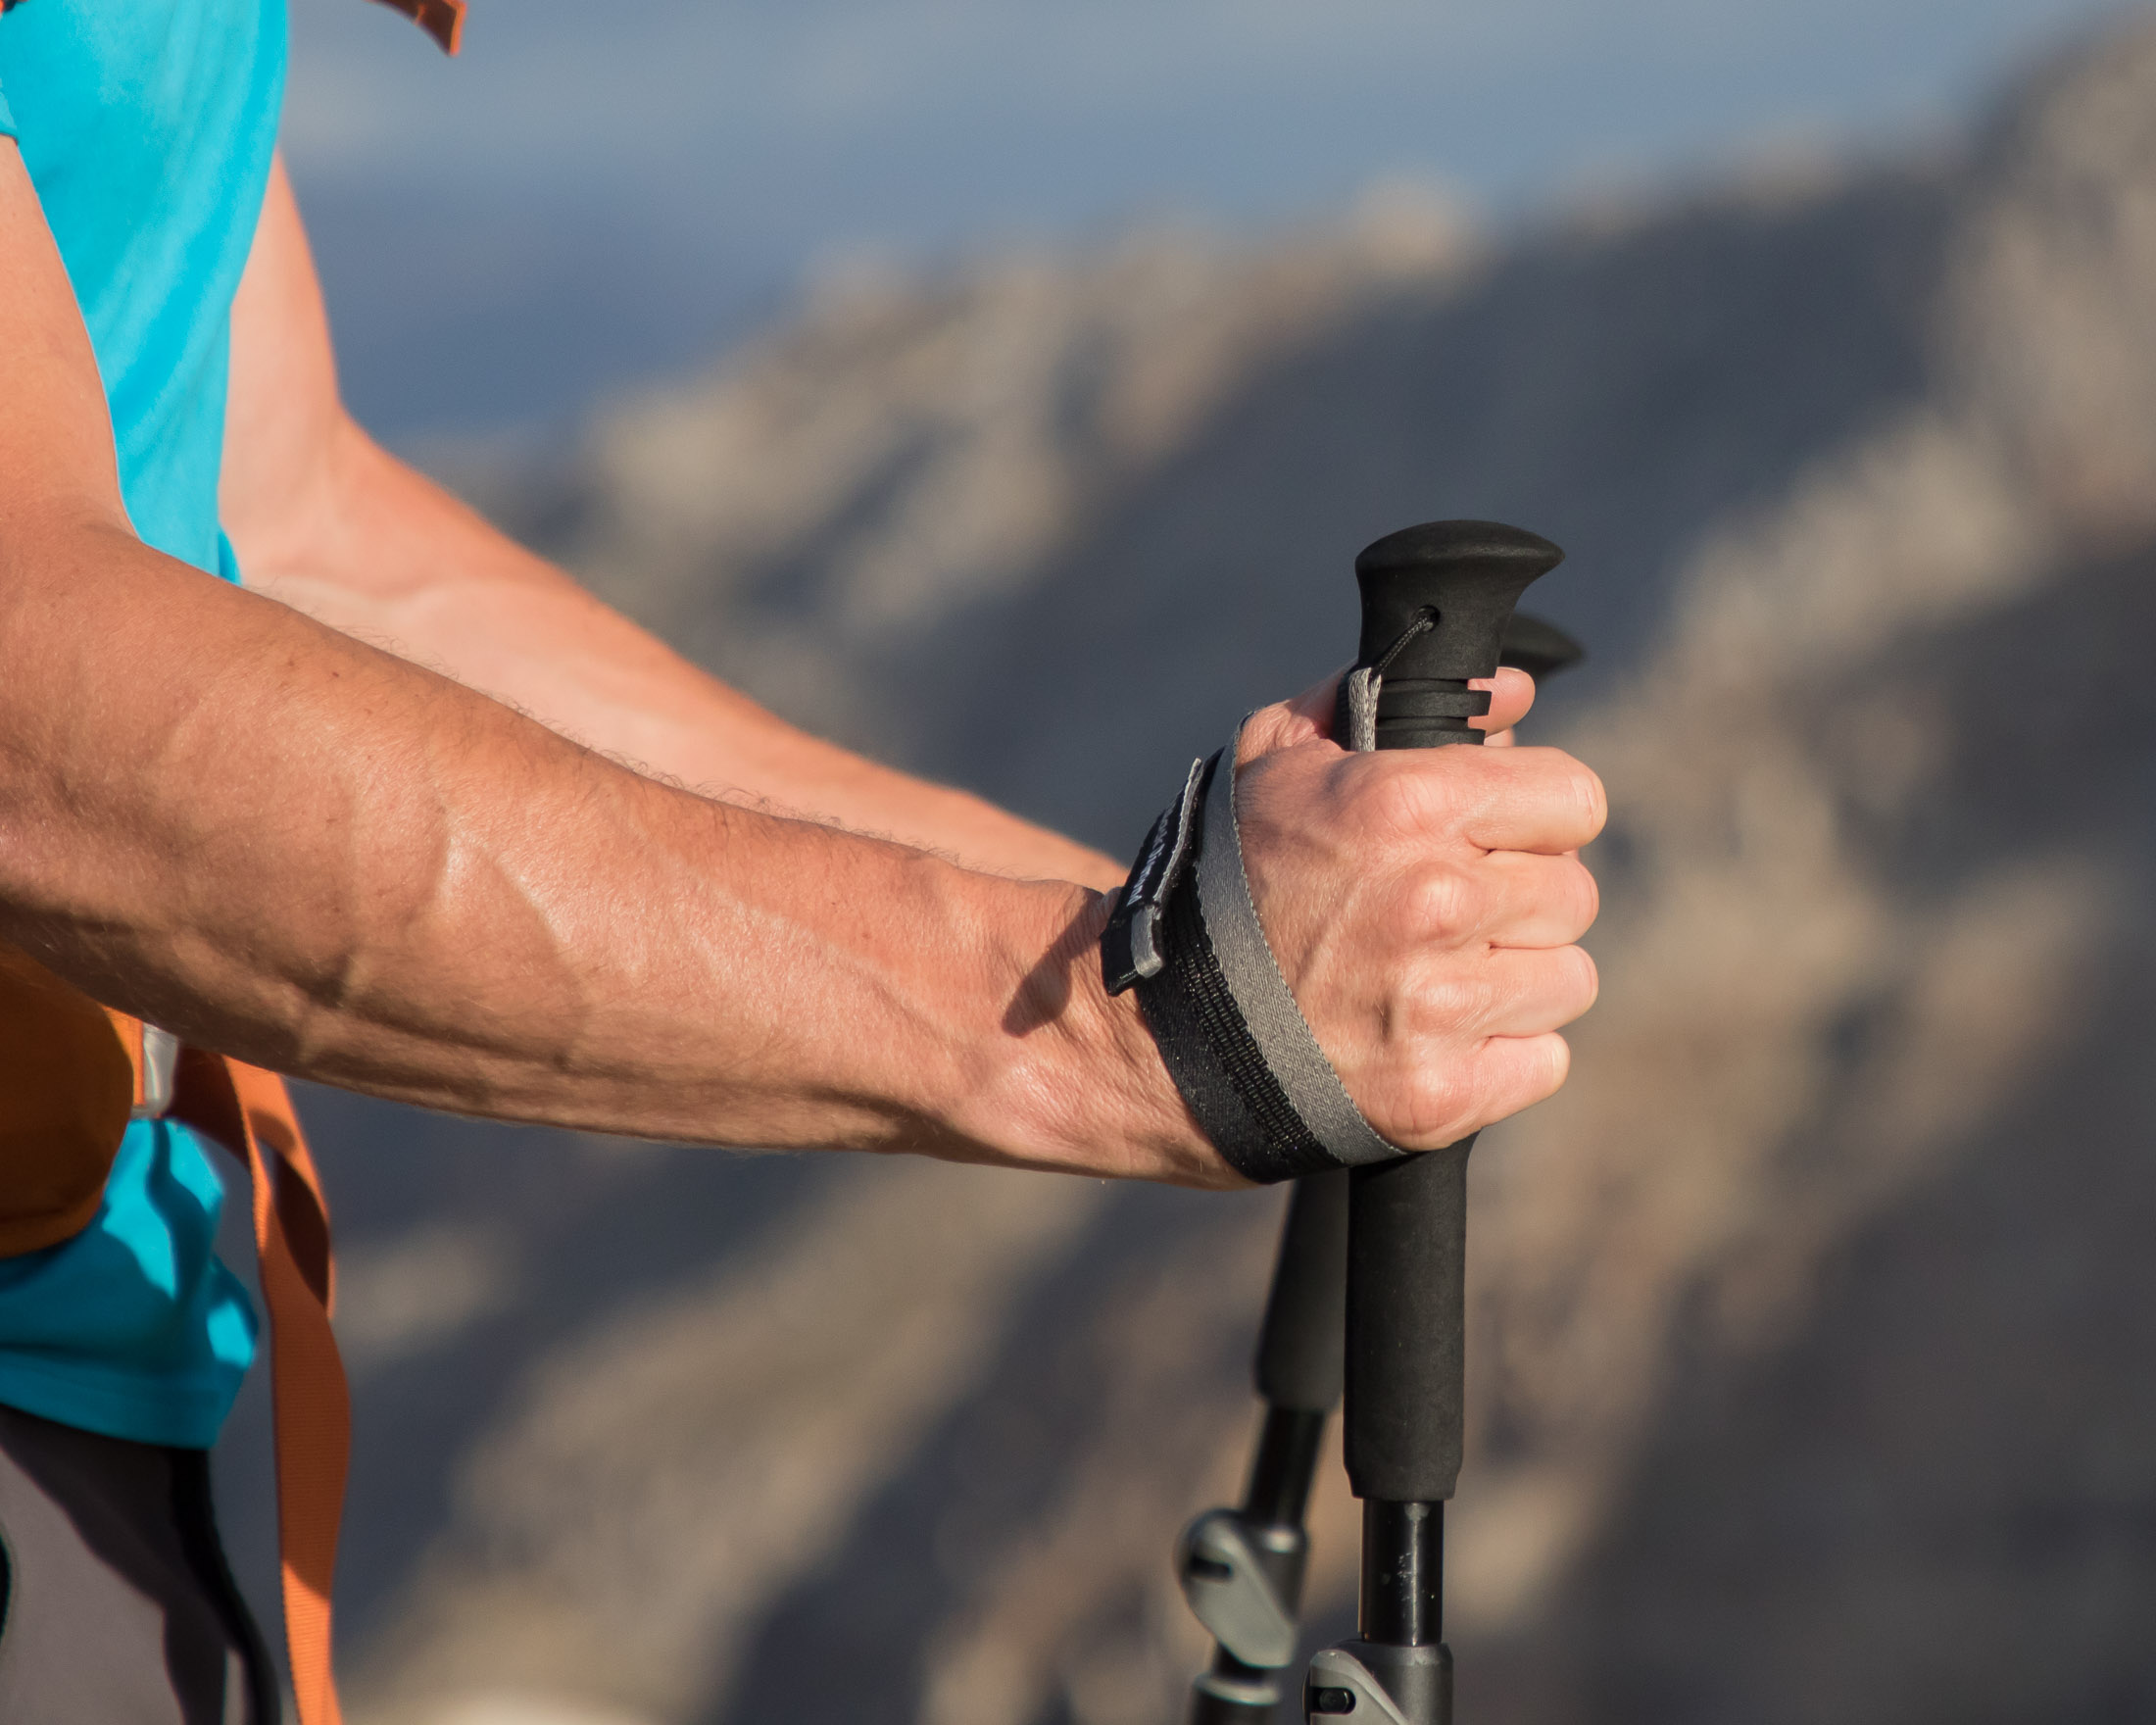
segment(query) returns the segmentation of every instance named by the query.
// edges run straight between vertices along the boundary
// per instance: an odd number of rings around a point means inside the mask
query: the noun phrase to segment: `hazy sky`
[[[388,430],[559,419],[623,379],[679,367],[768,307],[817,258],[864,247],[921,256],[1022,234],[1083,234],[1168,210],[1239,224],[1289,219],[1344,203],[1376,178],[1406,176],[1450,184],[1500,221],[1517,219],[1596,181],[1708,174],[1778,139],[1886,140],[1953,123],[2017,63],[2120,9],[2108,0],[473,0],[463,59],[447,63],[410,24],[362,0],[298,0],[286,143],[321,252],[353,396]]]

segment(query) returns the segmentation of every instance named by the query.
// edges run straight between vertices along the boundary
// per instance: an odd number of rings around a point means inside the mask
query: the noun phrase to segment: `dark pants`
[[[0,1552],[5,1568],[0,1614],[0,1721],[41,1725],[275,1725],[279,1715],[274,1679],[258,1630],[234,1586],[216,1533],[205,1452],[144,1445],[88,1433],[0,1405]]]

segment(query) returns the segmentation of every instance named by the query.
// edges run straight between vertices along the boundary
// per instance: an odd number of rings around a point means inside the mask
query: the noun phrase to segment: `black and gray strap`
[[[1110,994],[1133,988],[1169,1071],[1208,1138],[1237,1171],[1263,1183],[1395,1158],[1404,1153],[1378,1135],[1354,1105],[1293,997],[1260,924],[1248,883],[1236,809],[1235,741],[1226,749],[1193,765],[1182,793],[1153,824],[1102,938],[1103,975]]]

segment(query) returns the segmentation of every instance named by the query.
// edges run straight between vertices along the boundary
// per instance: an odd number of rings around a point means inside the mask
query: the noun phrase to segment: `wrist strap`
[[[1103,975],[1110,994],[1133,988],[1173,1080],[1208,1138],[1236,1170],[1256,1181],[1271,1182],[1341,1167],[1390,1160],[1405,1154],[1380,1137],[1354,1106],[1294,999],[1262,930],[1248,884],[1235,807],[1235,740],[1226,749],[1193,765],[1180,797],[1154,821],[1102,937]]]

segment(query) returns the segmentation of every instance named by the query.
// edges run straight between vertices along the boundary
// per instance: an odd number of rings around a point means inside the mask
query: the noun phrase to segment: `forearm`
[[[621,768],[466,688],[146,551],[120,524],[68,522],[9,536],[0,569],[0,932],[100,997],[215,1048],[303,1076],[449,1109],[650,1136],[753,1145],[833,1145],[1214,1181],[1219,1165],[1197,1138],[1129,1003],[1106,1000],[1087,952],[1099,902],[1079,887],[995,879],[913,851],[698,797]]]
[[[343,422],[325,442],[329,452],[304,508],[285,507],[272,527],[250,536],[234,526],[248,583],[342,630],[381,644],[515,705],[560,732],[686,784],[945,853],[977,867],[1023,877],[1069,879],[1102,889],[1120,881],[1122,867],[1104,856],[1004,813],[966,793],[906,776],[806,734],[703,672]]]

